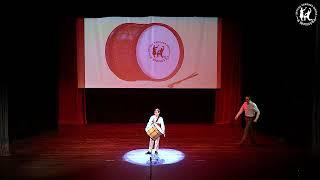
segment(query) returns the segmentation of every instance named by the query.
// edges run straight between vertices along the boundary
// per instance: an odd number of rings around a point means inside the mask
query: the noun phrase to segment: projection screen
[[[220,88],[220,61],[218,55],[219,47],[218,38],[218,18],[214,17],[106,17],[102,18],[84,18],[83,22],[84,34],[83,32],[84,44],[84,88],[165,88],[204,89],[213,89]]]

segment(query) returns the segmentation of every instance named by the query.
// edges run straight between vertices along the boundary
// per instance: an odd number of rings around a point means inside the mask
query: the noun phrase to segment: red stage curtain
[[[84,88],[78,88],[78,81],[83,81],[77,77],[85,77],[83,76],[78,76],[78,73],[83,73],[83,64],[77,62],[77,56],[81,55],[83,60],[83,52],[78,51],[83,51],[83,47],[79,41],[84,38],[79,38],[83,32],[77,32],[76,26],[83,26],[83,21],[77,21],[73,18],[66,18],[61,20],[60,35],[60,41],[59,45],[60,49],[59,74],[59,109],[58,107],[59,113],[59,122],[58,120],[59,125],[66,124],[86,124],[85,113],[85,99]]]
[[[215,116],[214,120],[216,124],[229,124],[233,122],[236,114],[240,107],[241,103],[241,50],[241,43],[242,35],[240,30],[236,23],[228,19],[220,18],[218,28],[218,48],[218,62],[220,62],[220,74],[221,72],[220,82],[221,88],[217,90],[216,94],[215,105]]]

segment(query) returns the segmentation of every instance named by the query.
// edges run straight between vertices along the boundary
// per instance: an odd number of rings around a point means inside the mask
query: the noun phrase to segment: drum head
[[[160,125],[159,127],[156,123],[154,126],[155,126],[157,132],[161,135],[163,134],[162,129],[160,127]]]
[[[177,38],[171,30],[164,26],[156,25],[152,25],[143,31],[139,38],[137,43],[136,50],[137,61],[140,67],[144,74],[145,74],[153,80],[157,80],[164,79],[176,72],[179,65],[181,51],[180,53],[180,46]]]

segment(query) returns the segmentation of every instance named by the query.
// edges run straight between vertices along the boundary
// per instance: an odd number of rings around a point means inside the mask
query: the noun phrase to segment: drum
[[[148,81],[163,81],[172,78],[178,71],[182,65],[184,54],[184,50],[181,38],[173,28],[165,24],[159,23],[143,24],[129,23],[125,23],[116,27],[110,34],[106,42],[105,53],[106,61],[110,70],[120,79],[127,81],[147,80]]]
[[[160,132],[160,127],[154,124],[146,131],[148,135],[149,135],[151,139],[155,140],[162,135],[161,130]]]

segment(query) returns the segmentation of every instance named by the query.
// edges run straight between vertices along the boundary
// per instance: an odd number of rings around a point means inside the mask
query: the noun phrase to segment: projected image
[[[162,24],[146,24],[124,23],[115,28],[109,36],[106,45],[106,59],[108,66],[113,73],[119,78],[126,81],[147,80],[158,81],[168,80],[176,74],[180,68],[183,62],[183,44],[180,37],[176,31],[168,25]]]
[[[212,89],[219,88],[219,84],[218,43],[218,18],[210,17],[106,17],[102,18],[84,18],[84,87],[87,88],[207,88]]]

